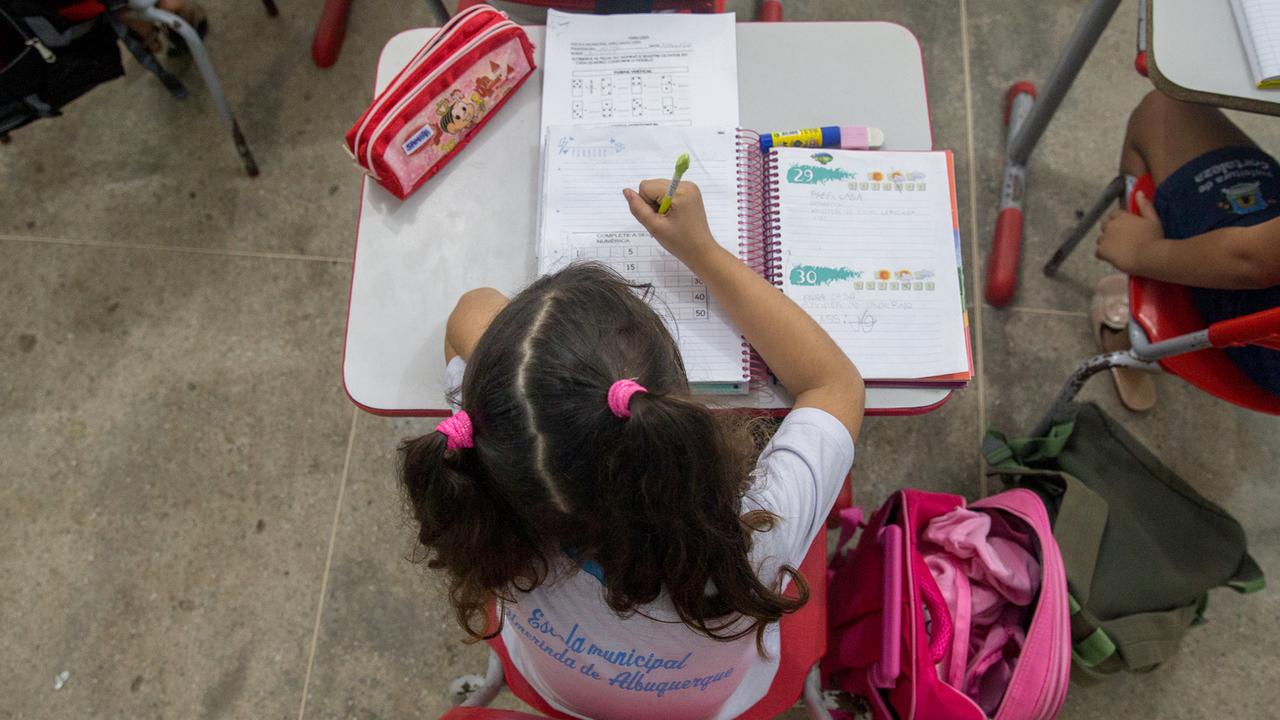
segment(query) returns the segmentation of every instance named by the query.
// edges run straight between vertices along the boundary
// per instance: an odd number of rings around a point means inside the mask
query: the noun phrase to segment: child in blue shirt
[[[1153,90],[1131,114],[1121,158],[1121,172],[1135,178],[1149,173],[1157,187],[1153,203],[1140,194],[1137,200],[1141,215],[1114,210],[1104,223],[1095,254],[1125,273],[1189,286],[1205,325],[1280,306],[1280,167],[1217,108],[1180,102]],[[1280,351],[1254,346],[1225,349],[1228,355],[1247,377],[1270,393],[1280,395]]]

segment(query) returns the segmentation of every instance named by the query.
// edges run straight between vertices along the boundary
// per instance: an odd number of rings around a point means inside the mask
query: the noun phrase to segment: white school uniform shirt
[[[765,658],[757,652],[755,633],[731,642],[716,641],[698,634],[680,622],[666,593],[627,617],[620,617],[605,604],[602,581],[592,563],[579,564],[564,556],[545,583],[499,608],[503,616],[501,637],[517,670],[554,709],[582,719],[605,720],[643,717],[686,718],[734,718],[763,698],[776,675],[780,644],[777,622],[767,626],[764,637]],[[764,508],[779,517],[772,530],[755,534],[749,558],[766,586],[774,587],[782,564],[798,568],[815,538],[825,528],[825,521],[852,463],[855,449],[847,429],[829,413],[815,408],[799,408],[789,414],[758,458],[754,483],[741,504],[743,512]],[[447,387],[457,390],[465,365],[457,357],[447,366]]]

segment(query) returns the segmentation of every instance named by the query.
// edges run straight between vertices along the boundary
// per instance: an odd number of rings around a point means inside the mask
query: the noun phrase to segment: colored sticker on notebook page
[[[823,184],[831,182],[851,181],[856,179],[856,173],[837,168],[829,168],[822,165],[805,165],[797,164],[789,167],[786,176],[787,182],[795,184]]]

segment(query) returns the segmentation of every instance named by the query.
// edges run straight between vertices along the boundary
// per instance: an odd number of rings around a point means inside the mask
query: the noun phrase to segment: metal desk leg
[[[1031,153],[1119,4],[1121,0],[1093,0],[1078,22],[1073,33],[1044,86],[1043,94],[1037,98],[1034,86],[1024,81],[1013,84],[1006,98],[1005,120],[1008,127],[1006,158],[1000,208],[987,267],[985,293],[986,302],[996,307],[1004,307],[1012,299],[1016,286],[1022,235],[1026,166]]]

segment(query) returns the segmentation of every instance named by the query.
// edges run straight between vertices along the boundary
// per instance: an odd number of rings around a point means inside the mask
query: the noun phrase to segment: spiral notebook
[[[963,386],[972,375],[950,152],[869,152],[777,147],[762,155],[755,132],[729,128],[577,127],[548,127],[543,157],[538,256],[540,274],[582,259],[606,263],[631,280],[654,285],[653,307],[668,321],[683,354],[689,378],[699,392],[747,392],[772,382],[766,366],[692,272],[663,249],[631,216],[620,190],[645,178],[670,176],[676,156],[688,151],[692,162],[684,177],[700,186],[713,236],[812,315],[858,366],[869,384]]]
[[[1231,7],[1256,86],[1260,89],[1280,89],[1280,4],[1270,0],[1230,0]]]

